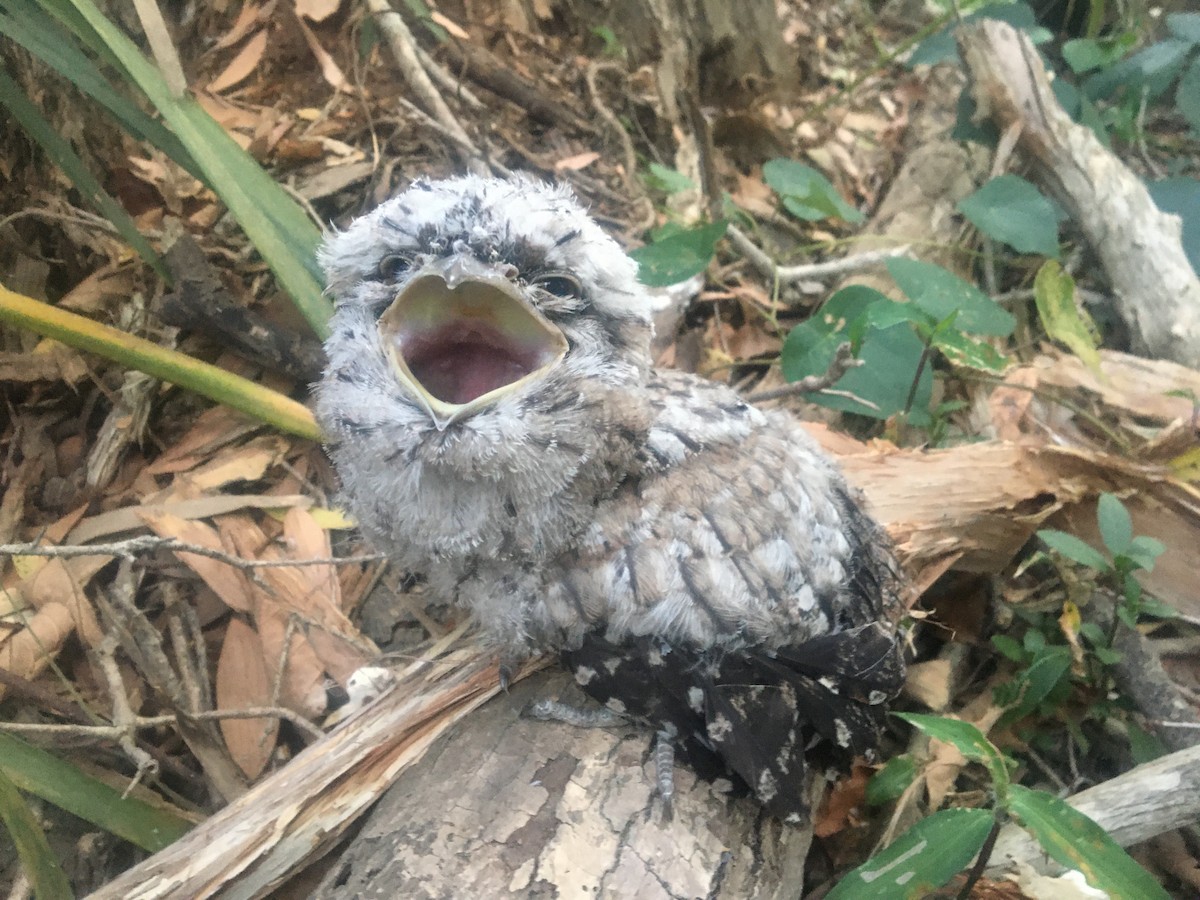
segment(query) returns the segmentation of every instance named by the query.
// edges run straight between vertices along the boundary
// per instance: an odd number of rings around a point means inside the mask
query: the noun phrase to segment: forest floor
[[[95,356],[0,325],[0,546],[36,541],[60,554],[0,553],[0,719],[88,776],[165,811],[171,823],[196,824],[310,744],[343,698],[349,676],[385,648],[411,654],[461,637],[455,610],[424,610],[410,580],[362,543],[336,506],[336,479],[321,446]],[[320,226],[343,225],[417,177],[459,174],[470,162],[570,183],[598,220],[632,251],[665,223],[694,225],[710,211],[697,183],[714,177],[756,242],[781,266],[858,254],[907,212],[913,252],[977,281],[994,250],[954,213],[954,203],[986,178],[994,162],[987,150],[922,160],[918,154],[951,129],[961,80],[954,69],[911,71],[882,50],[909,44],[918,27],[898,14],[865,18],[854,4],[780,3],[782,37],[797,66],[795,78],[738,101],[706,98],[711,148],[689,158],[648,65],[630,65],[609,29],[561,31],[550,17],[517,29],[488,3],[467,3],[471,18],[433,17],[451,39],[487,49],[492,71],[438,89],[473,150],[417,101],[376,30],[353,2],[267,3],[201,4],[187,21],[170,23],[191,88],[212,117],[300,200]],[[987,293],[1007,296],[1018,322],[1004,375],[987,379],[939,360],[929,425],[839,414],[791,395],[781,402],[814,423],[894,536],[914,582],[920,630],[905,708],[959,715],[1018,761],[1016,779],[1064,795],[1107,780],[1183,742],[1112,674],[1085,660],[1085,625],[1113,604],[1108,576],[1046,555],[1034,532],[1052,526],[1101,546],[1097,498],[1111,493],[1131,511],[1133,531],[1161,540],[1166,552],[1140,583],[1179,614],[1142,623],[1139,638],[1198,720],[1200,596],[1193,569],[1200,538],[1197,438],[1200,373],[1172,363],[1132,357],[1118,317],[1107,323],[1100,367],[1091,368],[1047,339],[1031,303],[1032,267],[1011,265]],[[15,126],[0,134],[0,271],[5,287],[172,347],[304,401],[323,364],[321,347],[215,194],[160,153],[133,140],[76,90],[17,52],[11,64],[48,117],[161,250],[185,232],[201,250],[168,257],[177,280],[206,284],[203,304],[182,300],[85,205],[69,182]],[[735,243],[722,243],[687,295],[670,295],[656,347],[659,362],[727,381],[749,396],[785,385],[778,362],[789,333],[845,282],[843,274],[773,283]],[[920,774],[896,805],[867,805],[868,766],[856,766],[817,815],[814,890],[866,858],[883,830],[900,830],[923,810],[987,802],[987,779],[948,744],[916,745],[897,727],[887,755],[912,751]],[[147,853],[51,802],[35,802],[39,817],[78,894],[99,888]],[[781,158],[804,161],[824,174],[867,224],[792,218],[763,177],[763,164]],[[1200,892],[1199,833],[1188,827],[1142,842],[1132,853],[1179,897]],[[1140,170],[1175,160],[1181,174],[1198,174],[1196,145],[1165,155],[1163,143],[1120,151]],[[0,841],[0,882],[28,897],[12,845]],[[1035,896],[1000,876],[977,883],[972,897]],[[880,215],[889,192],[924,178],[937,185]],[[1104,293],[1081,248],[1075,262],[1081,286]],[[247,309],[274,352],[248,334]],[[196,714],[257,709],[256,719]],[[421,36],[452,77],[454,62]],[[81,556],[70,549],[87,543],[108,548]],[[671,176],[696,164],[697,180]],[[879,269],[856,280],[880,286]]]

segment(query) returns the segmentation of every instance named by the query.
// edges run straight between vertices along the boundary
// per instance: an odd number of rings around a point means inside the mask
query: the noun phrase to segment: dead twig
[[[851,369],[861,365],[862,361],[853,356],[850,342],[843,342],[838,346],[826,372],[820,375],[811,375],[779,388],[760,392],[750,395],[748,399],[752,404],[800,394],[809,394],[819,392],[847,396],[871,408],[878,408],[874,404],[843,391],[832,392],[829,388]]]
[[[132,731],[166,727],[177,724],[182,713],[153,716],[131,716],[122,724],[102,725],[28,723],[0,722],[0,732],[31,735],[54,738],[59,737],[82,738],[93,740],[114,740],[120,742]],[[215,721],[233,719],[275,718],[287,721],[314,740],[323,736],[324,732],[317,726],[301,715],[284,707],[267,706],[263,707],[250,707],[233,710],[213,710],[189,714],[188,718],[198,721]]]
[[[172,538],[163,538],[155,536],[141,536],[120,541],[87,545],[61,545],[53,546],[28,543],[0,545],[0,556],[30,556],[60,558],[72,558],[88,556],[112,556],[131,561],[143,553],[160,550],[189,553],[214,559],[242,569],[248,569],[272,567],[277,568],[322,565],[339,565],[378,561],[387,558],[382,554],[369,554],[352,557],[329,557],[295,560],[250,560],[222,551]]]
[[[906,244],[881,250],[870,251],[820,263],[780,266],[736,226],[731,224],[726,233],[733,247],[766,277],[781,284],[810,280],[814,280],[852,273],[875,266],[893,257],[906,255],[911,247]]]
[[[476,174],[487,175],[489,171],[481,153],[447,105],[420,61],[414,36],[401,15],[393,9],[386,0],[365,0],[366,9],[373,16],[384,35],[404,78],[428,113],[468,156],[467,164],[469,169]]]

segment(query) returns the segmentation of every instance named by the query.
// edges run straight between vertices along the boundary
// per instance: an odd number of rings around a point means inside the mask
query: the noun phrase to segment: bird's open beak
[[[396,376],[415,393],[440,430],[534,379],[561,360],[569,347],[562,332],[529,303],[517,286],[494,267],[465,254],[430,263],[414,275],[379,319],[378,327]]]

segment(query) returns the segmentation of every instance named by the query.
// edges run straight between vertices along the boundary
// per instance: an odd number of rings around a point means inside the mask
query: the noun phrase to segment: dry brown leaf
[[[290,449],[290,441],[278,435],[268,435],[253,440],[241,446],[228,448],[221,452],[213,459],[178,479],[179,484],[178,493],[183,496],[214,492],[233,482],[260,480],[269,468],[279,463]]]
[[[295,10],[302,17],[318,23],[323,21],[337,11],[341,4],[341,0],[295,0]]]
[[[261,427],[243,414],[224,406],[215,406],[206,410],[197,417],[193,425],[176,443],[166,450],[147,467],[146,471],[153,475],[178,473],[192,469],[210,458],[218,449]]]
[[[115,302],[127,299],[136,285],[135,270],[127,265],[108,265],[96,270],[87,276],[58,301],[55,305],[83,314],[102,312]]]
[[[318,719],[325,711],[327,702],[324,667],[307,639],[299,621],[294,622],[291,610],[260,593],[255,615],[255,621],[263,650],[263,657],[273,684],[279,676],[283,665],[280,701],[284,706],[311,719]]]
[[[245,614],[250,614],[254,607],[250,583],[244,572],[229,564],[216,559],[179,551],[175,555],[200,577],[229,608]],[[140,512],[140,517],[152,531],[161,537],[171,538],[219,551],[228,551],[217,531],[203,522],[187,520],[175,515],[145,509]]]
[[[1038,372],[1032,367],[1021,367],[1008,372],[1005,376],[1004,383],[995,389],[988,398],[987,405],[991,425],[997,438],[1008,441],[1019,441],[1025,432],[1026,417],[1035,395],[1033,390],[1038,386]]]
[[[349,90],[344,74],[331,55],[325,50],[303,18],[297,17],[296,21],[310,50],[318,62],[323,77],[328,84],[337,90]]]
[[[242,6],[234,23],[228,31],[218,39],[212,49],[216,51],[222,51],[238,44],[257,26],[268,21],[275,6],[275,0],[268,0],[267,4],[260,4],[250,1]]]
[[[263,647],[258,635],[244,620],[236,616],[231,619],[225,632],[216,674],[217,710],[231,711],[271,705],[271,679],[264,660]],[[273,718],[252,719],[220,719],[220,728],[231,756],[249,779],[254,780],[262,773],[274,749],[280,722]]]
[[[870,767],[855,763],[849,775],[841,778],[835,783],[819,813],[814,823],[814,833],[817,837],[824,838],[834,835],[853,823],[856,814],[864,804],[867,785],[874,770]]]
[[[577,154],[558,160],[554,165],[554,171],[575,171],[583,169],[589,166],[600,158],[600,153],[590,151]]]
[[[463,41],[470,41],[470,35],[462,27],[439,11],[433,10],[430,15],[431,20],[442,27],[453,36]]]
[[[266,49],[268,38],[266,29],[262,29],[250,37],[242,48],[221,73],[209,83],[206,90],[215,94],[233,87],[248,77],[258,66]]]
[[[24,627],[0,643],[0,669],[26,679],[33,679],[47,666],[75,630],[74,620],[67,605],[51,602],[43,605],[33,614],[25,618]],[[0,684],[0,700],[4,696],[6,688]]]
[[[63,604],[69,611],[81,638],[90,646],[97,646],[103,637],[95,611],[85,591],[87,585],[97,572],[111,561],[114,557],[97,555],[67,559],[51,558],[23,583],[21,588],[22,594],[30,605],[38,609],[53,604]]]
[[[950,676],[952,671],[952,661],[944,658],[936,658],[931,660],[909,665],[906,678],[905,690],[907,694],[933,711],[940,711],[948,708],[951,698]]]
[[[85,543],[119,533],[137,530],[143,526],[141,515],[147,512],[153,514],[169,513],[187,519],[209,518],[245,509],[284,509],[294,506],[306,508],[313,504],[311,498],[303,496],[273,496],[257,495],[224,495],[166,502],[153,502],[117,509],[82,520],[69,536],[69,543]]]

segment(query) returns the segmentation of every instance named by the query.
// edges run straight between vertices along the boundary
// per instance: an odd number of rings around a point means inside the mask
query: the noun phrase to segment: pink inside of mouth
[[[411,373],[431,395],[445,403],[465,404],[485,394],[521,379],[540,366],[541,362],[537,348],[519,346],[495,329],[483,324],[473,323],[465,329],[461,323],[452,323],[426,334],[409,334],[401,339],[399,349]]]

